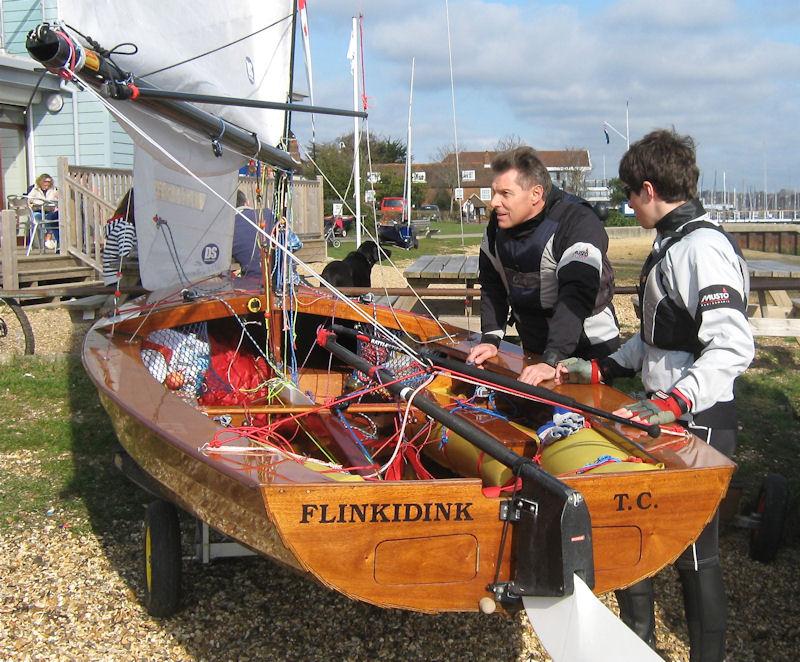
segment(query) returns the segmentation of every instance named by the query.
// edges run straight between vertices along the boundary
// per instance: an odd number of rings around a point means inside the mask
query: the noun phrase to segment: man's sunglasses
[[[630,199],[631,196],[634,191],[631,187],[627,185],[623,185],[622,188],[623,194],[625,195],[626,199]]]

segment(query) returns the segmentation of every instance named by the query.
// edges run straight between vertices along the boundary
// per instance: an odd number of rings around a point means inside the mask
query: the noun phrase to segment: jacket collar
[[[661,219],[654,227],[660,235],[669,236],[676,234],[679,229],[685,224],[706,214],[706,211],[699,199],[693,198],[672,210]]]

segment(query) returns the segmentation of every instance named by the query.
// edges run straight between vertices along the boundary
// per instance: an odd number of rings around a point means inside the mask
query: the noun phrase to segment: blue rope
[[[452,411],[454,412],[462,409],[491,416],[492,417],[507,421],[508,417],[495,410],[475,406],[468,403],[468,401],[459,401],[456,407],[454,407]]]
[[[344,416],[341,410],[335,409],[337,416],[347,430],[351,435],[357,445],[371,464],[375,463],[373,458],[357,435],[352,427]]]

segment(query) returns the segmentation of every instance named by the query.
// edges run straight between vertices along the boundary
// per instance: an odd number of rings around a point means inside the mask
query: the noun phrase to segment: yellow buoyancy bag
[[[436,425],[430,436],[431,442],[425,445],[424,453],[439,464],[464,477],[479,477],[485,486],[504,486],[512,480],[512,470],[451,430],[448,430],[443,438],[441,425]],[[505,428],[499,441],[519,454],[532,457],[536,451],[538,439],[534,431],[519,425],[502,421],[498,427]]]
[[[591,428],[584,428],[564,438],[547,445],[541,453],[541,465],[549,473],[554,475],[577,474],[595,474],[636,471],[645,471],[663,469],[663,464],[650,464],[631,457],[630,453],[626,452]]]

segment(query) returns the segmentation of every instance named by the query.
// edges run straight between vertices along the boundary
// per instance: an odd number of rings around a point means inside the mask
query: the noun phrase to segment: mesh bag
[[[419,366],[411,357],[402,352],[386,346],[383,342],[365,342],[358,340],[357,345],[357,355],[373,365],[378,366],[385,369],[391,373],[395,379],[401,379],[405,376],[409,377],[399,382],[404,386],[414,388],[424,381],[426,374],[411,376],[419,371]],[[369,385],[372,381],[370,377],[362,372],[355,370],[352,376],[354,387],[359,388]],[[394,398],[387,389],[379,389],[376,393],[386,399]]]
[[[171,329],[163,329],[152,332],[142,341],[140,354],[144,364],[155,379],[180,396],[189,399],[196,399],[202,390],[205,372],[209,364],[209,342],[205,323],[195,323]]]

